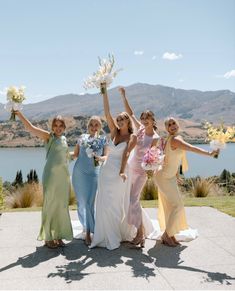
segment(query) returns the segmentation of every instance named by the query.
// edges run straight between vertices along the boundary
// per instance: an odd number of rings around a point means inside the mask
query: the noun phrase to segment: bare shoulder
[[[177,147],[183,144],[184,142],[184,141],[181,135],[176,135],[178,136],[174,136],[171,140],[171,144],[173,147]]]

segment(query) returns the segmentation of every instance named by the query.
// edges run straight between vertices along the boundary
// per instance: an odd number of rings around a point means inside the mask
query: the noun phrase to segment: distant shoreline
[[[0,148],[13,148],[11,149],[18,148],[44,148],[44,145],[28,146],[23,145],[21,146],[22,145],[14,146],[6,146],[0,145]],[[195,145],[205,144],[209,144],[209,143],[201,141],[196,141],[194,142],[190,141],[190,144]],[[70,144],[67,146],[72,147],[76,146],[74,145],[76,144]],[[187,139],[186,141],[188,142]]]

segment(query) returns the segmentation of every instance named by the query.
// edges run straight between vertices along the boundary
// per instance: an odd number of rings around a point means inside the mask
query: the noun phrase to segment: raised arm
[[[134,114],[134,113],[126,97],[125,89],[122,86],[121,88],[120,86],[119,91],[122,97],[123,102],[125,107],[125,111],[130,115],[136,128],[139,129],[141,125],[141,124],[138,120]]]
[[[132,134],[128,143],[123,153],[122,158],[121,166],[119,174],[120,176],[123,180],[124,183],[126,179],[127,179],[127,177],[125,173],[126,164],[131,152],[135,146],[137,142],[137,136]]]
[[[106,84],[104,83],[102,83],[101,86],[101,92],[103,96],[103,99],[104,111],[108,126],[110,130],[111,134],[111,139],[113,139],[116,135],[118,129],[116,125],[110,112],[109,102],[107,92]]]
[[[220,150],[207,151],[198,147],[192,145],[186,142],[180,137],[176,137],[171,140],[171,146],[175,148],[179,148],[184,150],[193,152],[199,154],[210,156],[214,157],[214,156],[218,155],[219,151]]]
[[[34,126],[20,111],[15,111],[15,113],[22,122],[24,126],[26,129],[27,130],[34,135],[40,138],[46,142],[49,140],[50,134],[49,132]]]

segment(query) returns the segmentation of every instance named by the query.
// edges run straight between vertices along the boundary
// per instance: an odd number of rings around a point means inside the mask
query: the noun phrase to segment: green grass
[[[227,196],[213,197],[208,196],[210,197],[197,198],[185,197],[184,200],[184,205],[187,206],[203,206],[212,207],[218,209],[218,210],[235,217],[235,196]],[[40,211],[42,207],[32,207],[31,208],[27,208],[5,209],[1,211],[3,212],[13,212],[34,211]],[[159,205],[157,200],[147,200],[143,201],[142,199],[141,203],[144,208],[155,208]],[[73,206],[69,206],[70,210],[76,210],[76,205],[71,205]]]
[[[212,207],[217,209],[220,211],[235,217],[235,196],[227,196],[213,197],[207,197],[200,198],[192,197],[185,197],[184,200],[184,205],[187,206],[203,206]],[[158,201],[156,200],[148,200],[143,201],[142,199],[141,203],[144,208],[154,208],[158,206]]]

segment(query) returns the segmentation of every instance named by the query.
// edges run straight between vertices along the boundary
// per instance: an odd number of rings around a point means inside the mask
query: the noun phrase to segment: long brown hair
[[[150,110],[145,110],[147,111],[143,111],[140,116],[140,119],[143,119],[144,115],[146,118],[150,118],[153,122],[153,129],[156,130],[157,130],[157,122],[155,118],[155,114]]]
[[[132,122],[130,117],[128,113],[126,112],[122,112],[116,117],[116,121],[119,116],[127,120],[128,120],[128,132],[131,134],[134,132]]]

